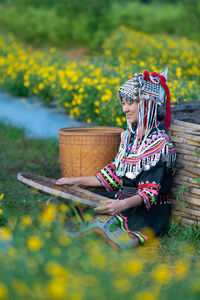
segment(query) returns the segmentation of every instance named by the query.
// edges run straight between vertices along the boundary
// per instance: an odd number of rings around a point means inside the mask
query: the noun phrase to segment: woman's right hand
[[[76,178],[66,178],[65,177],[58,179],[56,182],[57,185],[75,185],[79,183],[77,181]]]

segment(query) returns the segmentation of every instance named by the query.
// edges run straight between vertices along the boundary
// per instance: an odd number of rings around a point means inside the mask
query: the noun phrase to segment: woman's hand
[[[59,179],[56,181],[57,186],[58,185],[74,185],[78,184],[76,178],[67,178],[64,177]]]
[[[102,186],[102,185],[98,179],[97,180],[96,176],[84,176],[80,177],[72,177],[66,178],[64,177],[57,180],[56,183],[58,185],[74,185],[93,186]]]
[[[100,202],[104,205],[94,208],[95,211],[101,214],[107,214],[113,216],[121,212],[125,209],[125,201],[123,200],[115,200],[111,199],[109,200]]]
[[[115,200],[111,199],[104,201],[103,201],[100,203],[104,205],[98,207],[94,209],[95,211],[101,214],[107,214],[113,216],[129,208],[139,206],[143,204],[143,198],[139,195],[134,195],[134,196],[120,200]]]

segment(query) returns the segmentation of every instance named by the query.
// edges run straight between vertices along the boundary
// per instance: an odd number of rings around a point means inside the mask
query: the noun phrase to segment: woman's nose
[[[126,104],[124,104],[123,107],[123,112],[126,113],[129,111],[129,106]]]

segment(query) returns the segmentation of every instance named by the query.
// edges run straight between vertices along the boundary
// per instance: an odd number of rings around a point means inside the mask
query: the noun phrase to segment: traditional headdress
[[[150,75],[148,71],[146,71],[143,73],[135,73],[133,77],[126,82],[120,87],[118,92],[120,101],[122,101],[122,97],[131,104],[135,101],[138,101],[138,117],[135,148],[140,147],[151,130],[151,129],[157,125],[157,112],[158,108],[163,110],[163,113],[165,110],[164,125],[165,129],[167,130],[170,124],[171,114],[170,99],[170,95],[168,87],[166,83],[167,79],[168,68],[166,68],[159,74],[155,72]],[[132,124],[127,120],[129,131],[133,132],[132,128]]]

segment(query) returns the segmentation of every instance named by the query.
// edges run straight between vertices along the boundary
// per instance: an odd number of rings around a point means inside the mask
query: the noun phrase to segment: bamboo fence
[[[200,125],[181,121],[175,119],[169,129],[169,133],[170,137],[176,148],[177,154],[177,166],[175,175],[173,181],[171,193],[173,215],[177,217],[181,220],[182,224],[186,226],[193,223],[200,225]]]

